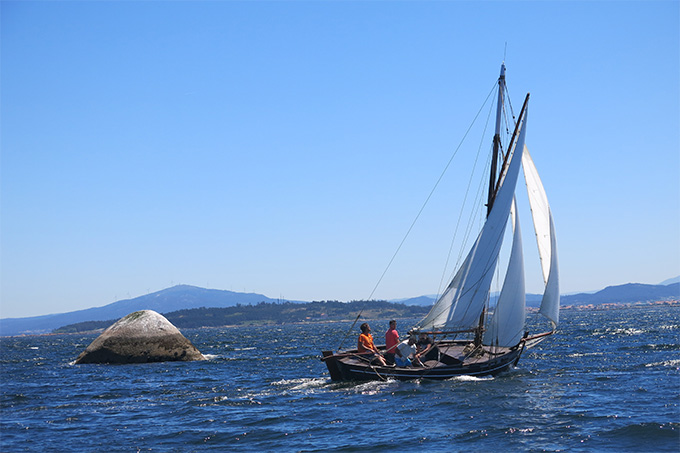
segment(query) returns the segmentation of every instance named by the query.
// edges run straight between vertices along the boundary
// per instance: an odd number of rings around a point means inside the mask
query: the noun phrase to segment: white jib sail
[[[513,224],[513,242],[507,271],[499,298],[492,318],[484,334],[483,341],[484,345],[493,345],[505,347],[511,347],[517,345],[523,336],[526,316],[525,291],[524,264],[522,245],[522,239],[519,218],[516,214],[516,202],[513,201],[511,213]]]
[[[545,316],[556,325],[559,323],[559,276],[555,229],[546,193],[528,149],[525,146],[523,155],[522,162],[536,236],[545,286],[544,292],[539,312]]]
[[[418,330],[437,330],[445,328],[451,330],[464,330],[476,327],[481,313],[488,298],[489,291],[513,200],[524,148],[528,108],[520,127],[520,132],[505,174],[503,178],[492,208],[478,237],[462,265],[447,288],[426,316],[416,328]]]

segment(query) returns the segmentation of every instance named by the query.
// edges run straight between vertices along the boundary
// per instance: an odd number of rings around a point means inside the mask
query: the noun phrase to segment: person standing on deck
[[[399,342],[399,335],[396,329],[396,320],[391,320],[389,323],[389,328],[385,334],[385,345],[386,343],[385,359],[388,364],[395,364],[395,351]]]

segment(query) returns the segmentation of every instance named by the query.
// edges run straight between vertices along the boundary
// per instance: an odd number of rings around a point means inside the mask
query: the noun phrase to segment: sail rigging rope
[[[442,275],[438,289],[438,299],[442,292],[442,288],[446,279],[446,275],[449,263],[454,246],[455,240],[457,236],[461,218],[463,217],[464,208],[465,208],[472,183],[484,140],[493,109],[493,105],[491,103],[478,149],[468,183],[465,194],[456,225]],[[467,242],[468,235],[467,234],[462,245],[456,265],[456,268],[460,262],[460,258],[462,255],[462,249],[464,249]]]
[[[476,208],[474,212],[470,215],[463,239],[463,245],[460,249],[455,268],[458,268],[460,265],[467,247],[468,242],[475,228],[474,229],[475,224],[484,224],[485,214],[482,213],[483,202],[482,201],[486,187],[485,181],[480,180],[473,204]],[[488,173],[491,165],[492,155],[489,154],[483,173]],[[478,216],[479,218],[475,220]]]
[[[485,106],[496,89],[497,83],[495,81],[492,87],[482,105],[477,112],[472,121],[436,182],[414,219],[379,279],[367,299],[365,299],[359,313],[347,333],[338,346],[338,350],[340,350],[344,342],[351,333],[364,310],[366,302],[370,301],[395,259],[414,227],[428,203],[461,147]]]
[[[471,291],[473,291],[470,301],[474,299],[479,291],[479,285],[491,270],[492,274],[496,266],[495,263],[499,257],[489,256],[487,262],[484,266],[485,271],[479,279],[470,284],[466,281],[469,275],[466,275],[464,280],[459,286],[455,294],[456,298],[455,306],[457,309],[458,301]],[[505,157],[503,166],[499,177],[498,188],[504,179],[511,159],[515,154],[513,143],[515,135],[520,133],[518,124],[513,135],[510,146],[508,149],[508,153]],[[438,306],[440,300],[438,299],[428,315],[420,322],[422,323],[426,319],[430,318],[428,322],[432,322],[441,314],[450,309],[450,305],[442,306]],[[503,236],[501,235],[495,239],[494,249],[499,248],[503,240]],[[450,314],[445,322],[446,328],[464,328],[469,326],[452,326],[447,323],[452,319]],[[462,312],[462,317],[465,318],[472,306],[469,303]],[[487,292],[481,314],[484,314],[484,307],[488,302],[488,292]],[[520,115],[524,114],[524,106]],[[489,266],[494,263],[493,269]],[[434,329],[437,326],[430,326]],[[418,327],[427,327],[422,325]],[[431,313],[435,313],[433,317]]]

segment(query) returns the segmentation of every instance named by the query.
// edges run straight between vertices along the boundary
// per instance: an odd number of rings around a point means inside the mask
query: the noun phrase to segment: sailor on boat
[[[424,366],[423,363],[429,360],[438,360],[438,351],[436,346],[431,338],[425,332],[421,332],[419,338],[416,345],[417,349],[417,352],[414,357],[415,361],[418,366]]]
[[[389,323],[389,328],[385,334],[385,348],[386,348],[384,356],[387,363],[390,364],[395,364],[395,359],[396,349],[399,343],[399,335],[396,329],[396,320],[391,320]]]
[[[417,341],[415,335],[410,335],[407,340],[405,340],[399,343],[396,349],[396,354],[395,361],[397,366],[402,367],[408,367],[412,366],[412,362],[411,357],[415,359],[416,349],[415,345]]]
[[[375,347],[370,327],[367,322],[360,325],[361,333],[358,338],[358,353],[364,356],[372,363],[378,364],[385,367],[387,364],[379,350]]]

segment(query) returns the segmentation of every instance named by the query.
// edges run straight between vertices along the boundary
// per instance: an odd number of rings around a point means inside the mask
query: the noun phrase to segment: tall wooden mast
[[[492,210],[496,192],[497,178],[497,167],[499,159],[499,154],[501,150],[501,141],[500,137],[501,125],[501,118],[504,101],[505,73],[504,61],[501,66],[500,75],[498,81],[498,93],[495,128],[495,133],[493,139],[493,152],[491,164],[487,205],[487,218]],[[486,311],[485,307],[480,315],[478,328],[476,329],[474,343],[477,346],[481,345]]]
[[[487,218],[492,208],[495,196],[495,190],[497,182],[497,167],[501,145],[500,133],[501,129],[501,118],[504,99],[505,75],[505,66],[502,62],[500,74],[498,81],[498,94],[495,129],[495,134],[493,138],[493,153],[491,165],[487,206]]]

